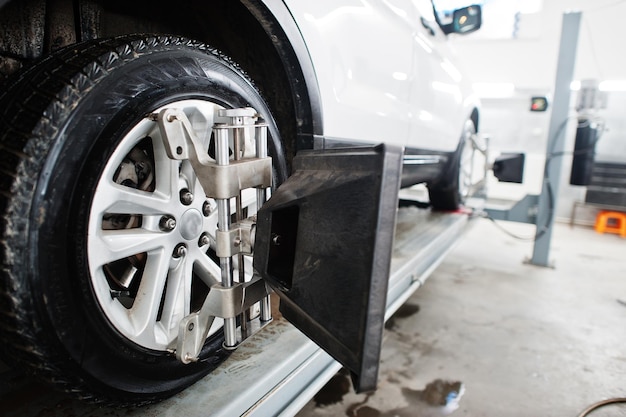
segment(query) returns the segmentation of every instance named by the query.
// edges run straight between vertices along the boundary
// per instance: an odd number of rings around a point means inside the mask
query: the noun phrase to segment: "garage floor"
[[[488,221],[480,219],[469,231],[422,288],[418,290],[387,324],[378,389],[375,393],[357,395],[352,392],[346,375],[339,374],[299,413],[298,417],[329,416],[386,417],[422,417],[447,415],[464,416],[576,416],[589,405],[603,399],[626,396],[626,240],[614,235],[600,235],[587,228],[556,225],[551,253],[556,269],[550,269],[524,264],[523,260],[532,254],[532,243],[516,240],[504,234]],[[593,417],[626,416],[626,404],[608,406],[593,412]],[[526,236],[532,236],[534,227],[504,222],[503,227]]]
[[[557,268],[551,269],[524,264],[523,259],[532,253],[532,243],[510,238],[487,220],[478,219],[429,279],[386,324],[378,391],[369,395],[352,393],[347,375],[340,373],[299,413],[298,417],[332,416],[385,417],[479,416],[503,417],[575,417],[587,406],[600,400],[626,395],[626,240],[614,235],[600,235],[587,228],[556,225],[551,255]],[[84,407],[64,396],[50,393],[49,387],[30,380],[0,363],[0,415],[41,416],[118,415],[118,411]],[[626,404],[602,408],[591,417],[626,416]],[[504,227],[521,235],[532,236],[533,226],[505,223]],[[127,412],[128,416],[168,415],[146,408]],[[45,396],[47,406],[33,409],[24,405]]]

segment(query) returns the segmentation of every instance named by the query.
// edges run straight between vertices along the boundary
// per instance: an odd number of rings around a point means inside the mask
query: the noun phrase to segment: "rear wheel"
[[[436,210],[449,211],[457,210],[466,200],[472,193],[473,178],[475,177],[475,171],[478,167],[475,166],[475,156],[476,150],[472,141],[472,137],[476,132],[475,124],[471,121],[467,121],[457,150],[453,153],[442,179],[432,184],[428,184],[428,189],[431,206]]]
[[[214,202],[207,199],[189,163],[168,159],[158,127],[149,115],[165,107],[182,109],[209,150],[212,124],[225,121],[216,116],[219,109],[252,106],[270,124],[270,148],[279,182],[286,174],[278,132],[267,107],[257,90],[237,67],[214,50],[182,38],[133,36],[85,43],[61,50],[21,75],[0,98],[0,133],[1,159],[2,273],[0,281],[0,324],[6,354],[28,365],[43,377],[84,398],[117,405],[137,405],[159,400],[182,390],[215,368],[226,357],[219,323],[213,326],[197,363],[184,365],[176,360],[170,349],[176,340],[180,319],[199,308],[212,283],[219,282],[220,272],[214,249],[217,216]],[[250,215],[256,208],[256,195],[243,195],[243,203]]]

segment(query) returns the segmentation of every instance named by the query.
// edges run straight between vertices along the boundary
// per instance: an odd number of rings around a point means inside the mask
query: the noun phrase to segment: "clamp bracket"
[[[211,287],[209,293],[200,310],[189,315],[182,319],[179,325],[179,333],[175,347],[177,359],[186,364],[197,361],[199,354],[206,339],[210,328],[215,318],[234,318],[270,294],[271,290],[261,277],[257,275],[250,281],[242,284],[238,283],[230,287],[226,287],[216,284]]]
[[[165,108],[155,116],[165,142],[168,158],[176,160],[189,160],[207,197],[217,199],[226,199],[238,196],[241,189],[252,188],[266,188],[271,186],[272,176],[272,157],[250,158],[232,161],[227,165],[219,165],[207,154],[206,150],[202,148],[201,143],[193,129],[191,123],[183,111],[175,108]],[[240,126],[217,124],[214,129],[225,129],[242,128]]]

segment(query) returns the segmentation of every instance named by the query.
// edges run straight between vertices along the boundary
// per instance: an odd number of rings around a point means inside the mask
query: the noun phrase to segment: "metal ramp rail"
[[[276,311],[274,322],[247,340],[216,370],[189,388],[169,399],[157,404],[133,410],[103,408],[68,399],[59,394],[52,394],[47,388],[34,384],[41,392],[29,385],[18,387],[21,403],[3,410],[5,416],[37,416],[44,410],[51,416],[82,415],[115,417],[120,416],[191,416],[195,415],[229,417],[241,415],[252,416],[291,416],[297,413],[324,385],[341,368],[338,363],[285,320]],[[387,301],[386,320],[392,315],[427,278],[457,241],[470,222],[470,215],[466,213],[434,213],[429,210],[410,206],[399,208]]]

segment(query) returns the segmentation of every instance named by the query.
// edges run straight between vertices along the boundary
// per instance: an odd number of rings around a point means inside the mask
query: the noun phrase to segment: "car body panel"
[[[429,0],[347,0],[339,4],[331,0],[320,0],[313,2],[284,0],[301,32],[313,63],[321,96],[324,137],[349,142],[391,143],[411,148],[450,152],[456,150],[464,124],[478,104],[468,81],[459,69],[449,42],[437,24]]]
[[[381,192],[364,203],[354,198],[331,198],[338,207],[333,207],[325,200],[327,196],[313,190],[322,207],[329,212],[323,216],[309,215],[300,236],[315,230],[308,238],[301,257],[293,250],[301,268],[293,275],[298,297],[283,293],[280,297],[292,303],[281,309],[285,318],[290,319],[356,374],[357,388],[372,389],[376,386],[378,357],[385,314],[385,304],[397,204],[398,180],[403,151],[455,152],[465,124],[478,104],[455,61],[448,41],[435,20],[430,0],[344,0],[339,4],[330,0],[242,0],[250,13],[261,23],[269,40],[265,39],[276,51],[282,64],[291,71],[284,72],[293,84],[308,84],[307,90],[295,88],[286,105],[310,103],[311,123],[305,123],[297,116],[308,111],[296,112],[296,123],[306,127],[298,132],[306,146],[319,138],[342,143],[385,143],[394,148],[395,170],[383,163],[374,170],[342,161],[341,169],[333,167],[317,175],[323,179],[313,182],[318,187],[325,181],[343,186],[350,180],[350,169],[359,175],[372,174],[379,180],[391,177],[377,185],[373,179],[360,180],[361,190],[349,184],[351,192],[362,196],[373,190]],[[344,265],[355,266],[354,259],[373,260],[372,268],[355,273]],[[446,158],[441,158],[442,162],[419,170],[435,169],[438,173],[422,177],[419,182],[434,179],[446,165]],[[251,31],[237,40],[234,45],[255,46]],[[267,245],[281,246],[271,233],[260,233]],[[367,250],[356,251],[355,234],[366,235],[362,240]],[[343,326],[330,326],[326,315],[330,310]],[[301,153],[293,158],[294,180],[300,180],[296,176]],[[376,211],[369,221],[365,218],[363,206]],[[340,281],[328,270],[340,277],[347,273],[353,281]],[[351,338],[351,333],[368,332],[365,338]],[[343,291],[336,291],[321,279],[329,280]],[[320,218],[332,219],[335,223],[327,221],[326,229],[321,227]],[[316,259],[310,255],[320,249],[324,249]],[[363,284],[359,295],[355,295],[355,286]],[[348,346],[341,350],[333,338]],[[310,191],[310,183],[302,182],[302,188]],[[332,152],[323,149],[322,153],[327,159]],[[293,189],[287,188],[286,194],[291,198]],[[308,209],[313,199],[306,195]],[[329,308],[328,301],[335,301],[334,309]],[[325,300],[327,305],[321,306],[317,300]],[[276,106],[277,114],[286,107]],[[344,220],[341,215],[361,222]],[[345,229],[334,227],[340,221]],[[267,80],[266,90],[274,86]],[[273,67],[263,61],[264,69]],[[273,198],[281,194],[278,187]],[[344,255],[337,257],[339,247]],[[343,320],[348,315],[355,321]],[[303,284],[312,275],[315,279]],[[1,8],[7,0],[0,0]]]

